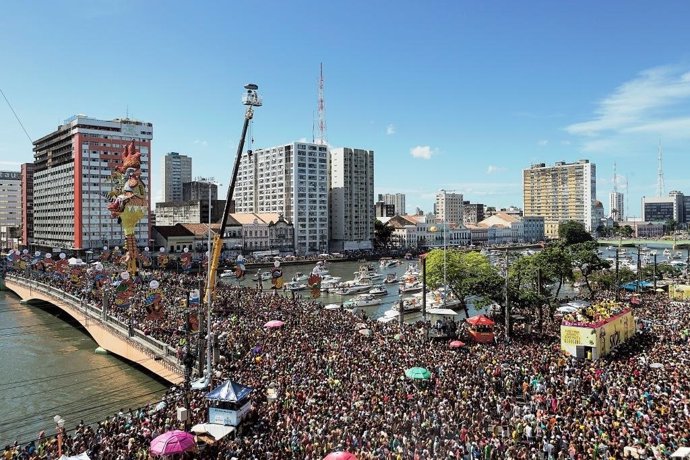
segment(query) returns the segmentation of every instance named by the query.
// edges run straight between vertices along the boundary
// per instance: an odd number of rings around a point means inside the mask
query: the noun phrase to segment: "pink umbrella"
[[[449,347],[452,348],[460,348],[466,345],[465,344],[464,342],[458,340],[454,340],[449,343]]]
[[[263,327],[270,328],[279,328],[283,326],[284,324],[284,322],[279,320],[272,320],[263,325],[265,326]]]
[[[192,434],[178,430],[173,430],[160,435],[151,441],[150,450],[152,455],[164,456],[177,454],[192,450],[196,447],[195,439]]]
[[[338,452],[333,452],[327,455],[323,460],[357,460],[357,457],[353,454],[349,452],[336,451]]]

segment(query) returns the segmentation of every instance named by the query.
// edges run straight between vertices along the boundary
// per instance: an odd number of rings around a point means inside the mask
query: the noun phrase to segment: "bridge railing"
[[[184,368],[177,358],[175,349],[167,344],[147,335],[142,331],[132,327],[110,314],[103,314],[103,309],[87,302],[74,295],[44,283],[34,280],[29,280],[13,274],[7,274],[6,279],[32,291],[35,291],[60,300],[76,310],[85,314],[85,320],[95,320],[102,326],[108,329],[113,333],[128,341],[141,351],[161,362],[169,371],[183,375]]]

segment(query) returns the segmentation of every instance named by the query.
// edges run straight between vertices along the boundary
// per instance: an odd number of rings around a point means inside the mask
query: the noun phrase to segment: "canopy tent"
[[[467,323],[468,323],[473,326],[492,326],[495,324],[493,320],[484,315],[477,315],[466,319]]]
[[[70,456],[63,455],[57,460],[90,460],[90,459],[86,452],[84,452],[78,455],[72,456]]]
[[[213,442],[220,440],[235,430],[235,427],[217,424],[209,423],[203,423],[201,424],[194,425],[191,429],[192,432],[198,435],[206,437],[211,437]]]
[[[224,401],[236,403],[246,399],[253,390],[254,389],[231,381],[227,381],[207,394],[206,399],[211,400]]]
[[[621,285],[621,288],[625,289],[627,291],[631,291],[629,292],[636,291],[638,288],[638,282],[636,281],[631,281],[631,282]],[[653,283],[648,281],[640,281],[639,284],[639,288],[642,289],[646,289],[653,288]]]

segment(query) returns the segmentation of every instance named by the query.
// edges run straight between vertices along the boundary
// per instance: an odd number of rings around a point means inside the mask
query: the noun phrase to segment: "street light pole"
[[[505,250],[505,305],[504,309],[505,321],[505,340],[508,341],[510,337],[510,330],[509,297],[508,289],[509,287],[509,264],[508,247]]]

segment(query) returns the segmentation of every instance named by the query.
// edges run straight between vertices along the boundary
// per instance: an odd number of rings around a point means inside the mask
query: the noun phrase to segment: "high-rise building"
[[[396,194],[389,193],[384,194],[378,194],[378,202],[383,202],[387,205],[394,205],[394,213],[397,215],[406,215],[406,208],[405,201],[406,197],[404,193],[394,193]]]
[[[18,171],[0,171],[0,247],[15,249],[19,242],[20,227],[22,222],[21,193],[21,173]]]
[[[81,249],[99,248],[106,244],[110,246],[122,245],[124,235],[120,224],[112,217],[106,207],[106,197],[113,187],[110,177],[114,168],[121,164],[124,149],[132,140],[141,155],[141,177],[148,194],[147,202],[150,210],[150,165],[153,124],[129,119],[100,120],[81,115],[76,115],[68,119],[54,131],[34,141],[34,176],[33,211],[34,243],[44,248]],[[135,237],[140,245],[148,244],[149,236],[148,214],[137,223]]]
[[[295,142],[288,144],[262,149],[254,150],[253,155],[243,155],[240,163],[234,197],[236,212],[279,213],[294,224],[296,253],[301,255],[327,252],[329,227],[328,195],[329,185],[328,179],[329,155],[327,146],[312,143]]]
[[[543,163],[534,164],[529,168],[523,170],[523,182],[524,216],[543,216],[545,221],[545,235],[550,238],[557,238],[559,226],[561,222],[572,220],[581,222],[589,232],[593,229],[593,205],[596,198],[596,166],[588,160],[580,160],[575,163],[557,162],[552,166],[547,166]]]
[[[192,181],[192,158],[177,152],[170,152],[163,157],[163,180],[164,202],[174,202],[183,201],[183,184]]]
[[[678,222],[684,222],[685,213],[684,206],[685,201],[683,193],[676,191],[671,191],[668,197],[642,197],[642,220],[646,222],[665,222],[671,220]]]
[[[442,190],[436,194],[435,207],[435,212],[436,218],[439,222],[458,223],[463,223],[463,195],[461,194]]]
[[[620,222],[625,220],[625,216],[624,197],[623,193],[614,191],[609,194],[609,213],[611,217],[615,221]]]
[[[373,248],[374,227],[375,217],[373,206],[374,200],[374,152],[370,150],[347,148],[348,147],[331,149],[330,156],[330,248],[335,251],[360,250]]]
[[[213,183],[205,181],[192,181],[183,183],[182,192],[182,201],[204,200],[208,201],[209,197],[209,187],[211,194],[211,200],[217,200],[218,186]]]
[[[22,215],[21,221],[22,233],[22,244],[26,246],[33,245],[34,241],[33,230],[33,187],[34,165],[33,163],[26,163],[21,165],[21,183],[22,197],[21,201]]]
[[[395,209],[395,205],[391,204],[387,204],[382,201],[377,201],[374,206],[375,212],[376,217],[394,217],[396,214]]]
[[[470,203],[470,201],[463,201],[463,225],[476,225],[485,219],[484,205],[480,203]]]

